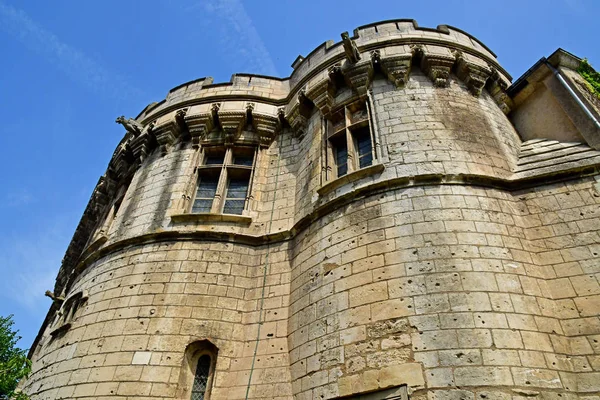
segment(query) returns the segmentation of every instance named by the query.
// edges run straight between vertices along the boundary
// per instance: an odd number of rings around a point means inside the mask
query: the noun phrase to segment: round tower
[[[593,256],[579,246],[585,236],[590,246],[597,226],[580,224],[598,204],[589,168],[554,171],[521,168],[524,154],[535,152],[535,141],[524,143],[507,116],[515,104],[507,91],[511,78],[497,62],[495,54],[476,38],[454,27],[421,28],[412,20],[392,20],[360,27],[337,43],[326,42],[304,57],[299,56],[288,79],[236,73],[229,83],[215,84],[207,77],[172,88],[165,100],[148,105],[136,118],[117,118],[126,132],[93,193],[58,274],[50,310],[31,352],[33,371],[23,389],[34,399],[332,399],[336,398],[448,400],[461,399],[579,399],[600,375],[580,355],[598,351],[598,319],[572,309],[565,276],[589,276]],[[572,213],[572,241],[568,243],[547,218]],[[577,196],[584,211],[566,205]],[[559,237],[560,249],[545,243]],[[570,258],[560,251],[570,247]]]

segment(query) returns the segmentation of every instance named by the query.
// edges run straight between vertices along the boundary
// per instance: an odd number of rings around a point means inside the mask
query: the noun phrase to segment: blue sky
[[[581,57],[587,57],[595,68],[600,68],[600,52],[595,17],[600,14],[600,2],[596,0],[494,1],[357,1],[226,0],[102,1],[32,1],[0,0],[0,145],[3,150],[0,165],[0,315],[12,314],[23,338],[20,347],[30,347],[51,302],[42,293],[51,288],[62,258],[98,177],[103,174],[114,149],[125,131],[113,121],[118,115],[135,116],[149,103],[163,99],[170,88],[199,77],[213,76],[216,82],[228,81],[233,73],[246,72],[287,77],[291,71],[290,65],[299,54],[305,55],[327,39],[339,40],[340,33],[370,22],[398,18],[415,18],[421,26],[453,25],[475,35],[496,53],[501,64],[516,79],[540,58],[561,47]]]

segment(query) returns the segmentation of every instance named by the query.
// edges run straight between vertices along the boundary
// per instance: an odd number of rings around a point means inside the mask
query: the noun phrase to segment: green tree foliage
[[[585,58],[581,63],[578,69],[579,74],[586,80],[589,85],[591,91],[600,99],[600,73],[594,70],[593,68]]]
[[[25,350],[16,347],[16,343],[22,338],[17,335],[18,331],[13,331],[12,327],[14,323],[12,319],[12,315],[5,317],[0,316],[0,399],[24,400],[28,398],[22,393],[15,393],[18,382],[29,374],[31,363],[27,358]]]

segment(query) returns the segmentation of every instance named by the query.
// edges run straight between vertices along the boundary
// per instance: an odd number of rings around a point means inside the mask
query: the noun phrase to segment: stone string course
[[[524,174],[521,160],[535,152],[537,142],[524,143],[505,114],[511,101],[497,99],[509,78],[495,61],[495,55],[474,38],[454,28],[416,29],[413,21],[399,20],[359,28],[353,37],[365,62],[373,63],[370,52],[379,48],[381,59],[411,51],[409,44],[418,44],[406,83],[398,86],[375,62],[368,90],[383,170],[320,195],[323,113],[312,99],[304,100],[313,80],[326,79],[328,67],[336,62],[347,68],[342,45],[327,43],[294,63],[294,74],[286,79],[236,75],[231,85],[211,85],[200,79],[172,90],[164,102],[147,108],[138,118],[148,136],[146,157],[135,161],[116,152],[104,179],[96,190],[60,271],[54,294],[67,297],[81,291],[88,296],[65,333],[52,333],[59,305],[53,305],[31,352],[34,370],[22,389],[34,399],[179,399],[185,347],[196,340],[208,340],[219,349],[210,400],[247,398],[254,399],[332,399],[406,384],[412,400],[600,400],[600,392],[600,153],[587,147],[586,157],[550,167],[544,157]],[[247,102],[253,102],[252,115],[269,115],[274,122],[269,143],[261,142],[248,213],[252,223],[177,220],[170,217],[186,211],[186,194],[194,187],[199,150],[210,140],[211,125],[228,110],[247,118]],[[457,57],[442,88],[428,69],[434,54]],[[464,67],[468,60],[490,71],[479,94]],[[344,86],[331,91],[333,107],[361,95],[356,87]],[[173,139],[160,149],[149,126],[170,123]],[[311,106],[301,129],[293,129],[292,109]],[[122,191],[123,197],[113,222],[107,223],[110,208]],[[126,154],[137,137],[129,132],[120,146]],[[247,135],[244,118],[236,134]],[[174,112],[184,107],[187,112],[177,120]],[[217,111],[211,108],[216,98],[221,105]]]

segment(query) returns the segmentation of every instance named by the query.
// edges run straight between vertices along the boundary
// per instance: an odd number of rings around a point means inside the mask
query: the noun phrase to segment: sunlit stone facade
[[[337,43],[327,42],[294,62],[292,75],[284,79],[244,74],[234,75],[230,83],[214,84],[209,77],[174,87],[162,102],[149,104],[135,119],[118,118],[126,132],[92,196],[58,274],[51,308],[31,351],[33,372],[22,389],[34,399],[332,399],[336,398],[440,400],[513,399],[591,400],[600,398],[600,209],[598,105],[575,71],[581,60],[561,50],[538,63],[514,84],[491,50],[474,37],[454,27],[421,28],[412,20],[392,20],[360,27]]]

